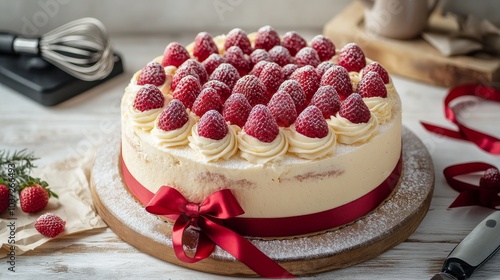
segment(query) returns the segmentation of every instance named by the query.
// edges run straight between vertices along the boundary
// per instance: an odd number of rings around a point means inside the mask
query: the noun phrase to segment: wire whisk
[[[27,54],[38,55],[55,66],[75,77],[82,80],[89,81],[99,80],[108,76],[113,69],[115,59],[105,27],[100,21],[94,18],[82,18],[63,25],[43,35],[39,38],[25,38],[9,33],[0,33],[0,52],[12,54]]]

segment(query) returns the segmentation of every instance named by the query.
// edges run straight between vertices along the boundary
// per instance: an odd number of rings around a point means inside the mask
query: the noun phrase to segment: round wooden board
[[[426,214],[431,201],[434,184],[434,169],[430,155],[420,140],[409,129],[403,128],[403,174],[398,187],[391,198],[373,212],[346,226],[315,235],[276,240],[249,239],[255,246],[296,276],[309,275],[350,266],[372,259],[407,239],[416,229]],[[148,213],[130,194],[122,182],[119,166],[120,138],[118,134],[107,142],[98,152],[92,172],[91,188],[94,204],[99,214],[113,231],[125,241],[145,253],[168,262],[192,269],[216,274],[236,276],[254,277],[259,276],[226,252],[217,247],[209,258],[196,263],[189,264],[179,261],[176,257],[172,247],[171,232],[171,225]]]

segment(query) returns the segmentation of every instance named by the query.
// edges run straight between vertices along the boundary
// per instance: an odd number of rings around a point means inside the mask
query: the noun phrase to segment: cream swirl
[[[392,78],[389,78],[389,82],[390,83],[386,84],[385,85],[388,95],[388,97],[397,95],[394,85],[392,81]]]
[[[359,81],[360,83],[361,77],[361,73],[355,72],[349,72],[349,76],[351,81],[352,87],[353,90],[356,91]]]
[[[320,158],[327,155],[332,153],[335,149],[336,145],[336,136],[332,128],[328,126],[328,133],[326,137],[320,138],[311,138],[303,135],[295,130],[295,123],[285,133],[289,141],[289,147],[288,151],[297,155],[298,157],[311,160]]]
[[[392,97],[389,96],[385,98],[381,97],[375,97],[363,98],[363,100],[372,113],[375,115],[378,120],[379,124],[383,124],[390,120],[392,116],[392,108],[394,104],[394,101]]]
[[[204,159],[208,162],[212,161],[216,161],[221,158],[227,160],[236,153],[238,148],[237,141],[237,128],[230,126],[228,128],[228,132],[226,136],[220,140],[216,140],[204,137],[198,134],[198,124],[195,124],[191,130],[191,136],[188,137],[189,141],[189,145],[192,149],[196,150],[203,155]]]
[[[280,130],[278,135],[273,141],[269,143],[263,142],[252,136],[247,134],[244,130],[237,134],[238,140],[238,145],[241,152],[240,154],[242,158],[246,159],[248,162],[256,164],[264,164],[271,161],[276,160],[287,152],[288,146],[288,139],[284,134],[282,130]]]
[[[341,116],[337,113],[336,117],[333,116],[327,121],[329,125],[334,131],[336,133],[338,142],[344,144],[361,144],[367,142],[371,137],[377,133],[379,125],[378,120],[371,112],[370,120],[366,123],[353,123],[347,119]]]
[[[154,123],[157,117],[163,109],[163,107],[151,110],[147,110],[142,112],[138,110],[132,104],[127,107],[127,113],[130,119],[131,123],[133,127],[145,131],[150,131],[154,127]]]
[[[189,117],[188,121],[180,128],[174,130],[166,131],[158,127],[158,120],[154,121],[154,126],[151,132],[156,142],[159,146],[168,147],[180,146],[187,145],[189,141],[188,142],[188,137],[195,122],[193,118]]]

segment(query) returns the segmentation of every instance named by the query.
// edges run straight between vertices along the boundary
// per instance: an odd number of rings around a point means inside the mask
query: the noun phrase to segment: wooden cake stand
[[[314,274],[350,266],[372,259],[407,239],[416,229],[428,211],[434,187],[434,171],[431,157],[422,142],[408,129],[403,128],[403,174],[399,185],[391,198],[378,208],[355,222],[340,228],[314,235],[277,240],[250,239],[255,246],[290,272],[297,276]],[[254,277],[258,275],[225,251],[217,247],[209,258],[193,264],[185,263],[177,259],[172,247],[171,225],[162,221],[154,215],[145,211],[143,206],[138,203],[127,190],[122,180],[119,168],[120,139],[119,134],[102,146],[97,154],[92,172],[91,189],[95,206],[99,214],[114,232],[125,241],[145,253],[168,262],[191,269],[217,274]],[[186,248],[188,252],[194,248]]]

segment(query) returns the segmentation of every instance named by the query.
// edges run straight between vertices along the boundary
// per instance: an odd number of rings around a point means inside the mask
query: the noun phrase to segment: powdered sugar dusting
[[[432,194],[434,178],[432,162],[426,148],[413,133],[404,127],[403,132],[403,174],[400,185],[391,198],[381,206],[373,212],[353,223],[335,230],[306,237],[298,237],[290,239],[263,240],[259,239],[249,239],[253,244],[268,256],[277,261],[312,259],[334,255],[376,242],[396,230],[405,225],[407,220],[421,210],[423,201]],[[144,237],[151,239],[172,248],[171,236],[164,234],[171,231],[171,226],[145,211],[128,192],[122,182],[119,168],[120,137],[118,132],[115,137],[106,142],[97,155],[92,176],[97,195],[108,210],[121,222]],[[224,260],[236,260],[232,256],[217,246],[211,257]]]

